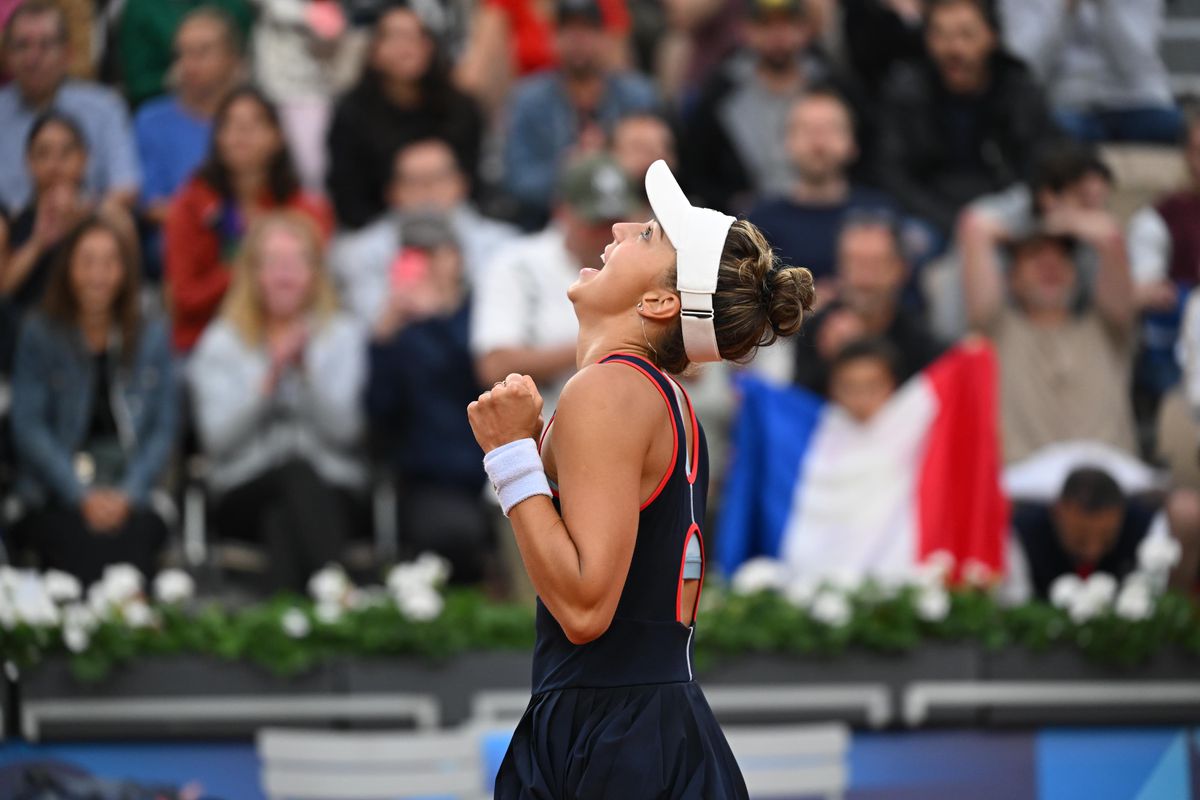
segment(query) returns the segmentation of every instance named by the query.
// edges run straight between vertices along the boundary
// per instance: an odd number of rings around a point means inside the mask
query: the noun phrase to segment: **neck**
[[[180,104],[194,116],[208,121],[214,117],[219,106],[229,87],[224,85],[215,90],[207,91],[195,91],[189,92],[181,90],[178,96]]]
[[[646,324],[644,336],[640,318],[635,311],[632,315],[635,328],[620,331],[610,330],[598,330],[580,321],[580,332],[577,340],[576,361],[577,369],[582,369],[598,362],[605,357],[616,352],[629,353],[643,358],[654,363],[656,359],[645,336],[653,335],[653,323]]]
[[[858,316],[869,334],[877,336],[885,333],[896,318],[896,308],[890,305],[858,312]]]
[[[1049,328],[1058,327],[1066,323],[1070,318],[1070,310],[1059,308],[1034,309],[1026,308],[1025,313],[1030,322],[1038,327]]]
[[[256,204],[267,182],[265,172],[256,170],[249,172],[232,175],[232,188],[237,201],[244,206],[252,206]]]
[[[106,311],[99,312],[81,312],[79,319],[79,325],[84,339],[89,349],[95,352],[102,350],[106,347],[111,325],[111,315]]]
[[[777,94],[786,94],[792,92],[802,80],[802,74],[799,62],[794,60],[789,62],[787,67],[780,69],[769,67],[760,62],[757,68],[757,75],[762,84],[770,91]]]
[[[796,182],[793,195],[796,200],[803,203],[834,204],[844,201],[849,192],[849,183],[842,175],[838,174],[815,180],[801,176]]]
[[[30,93],[19,89],[22,100],[26,106],[37,111],[44,111],[49,107],[55,96],[63,81],[59,81],[52,86],[48,91],[39,93]]]
[[[409,107],[417,105],[421,98],[420,86],[417,82],[402,80],[391,80],[383,77],[380,83],[384,96],[393,104],[403,107]]]

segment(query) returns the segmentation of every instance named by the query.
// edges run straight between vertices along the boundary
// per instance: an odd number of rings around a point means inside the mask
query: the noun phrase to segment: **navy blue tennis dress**
[[[543,603],[538,599],[531,701],[515,732],[496,779],[495,798],[505,800],[728,800],[749,797],[740,770],[713,714],[692,674],[694,624],[684,626],[682,603],[686,555],[692,538],[699,544],[700,574],[703,578],[703,550],[699,524],[704,518],[708,471],[705,437],[683,388],[643,358],[617,353],[600,362],[627,364],[653,382],[669,408],[676,441],[671,465],[651,498],[641,507],[635,548],[626,581],[611,625],[601,637],[582,645],[573,645]],[[681,396],[687,407],[696,456],[689,469]]]

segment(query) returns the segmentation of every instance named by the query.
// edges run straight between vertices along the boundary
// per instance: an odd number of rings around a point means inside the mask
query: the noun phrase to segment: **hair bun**
[[[770,326],[776,337],[785,337],[793,335],[800,330],[805,312],[811,309],[815,295],[814,280],[811,272],[805,268],[786,266],[778,266],[769,271],[764,282],[764,301]]]

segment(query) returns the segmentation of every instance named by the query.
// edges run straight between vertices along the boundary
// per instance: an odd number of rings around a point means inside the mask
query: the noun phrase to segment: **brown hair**
[[[805,312],[811,309],[814,298],[813,276],[808,269],[782,265],[765,237],[756,226],[745,220],[736,220],[730,228],[720,260],[716,292],[713,297],[714,321],[718,347],[722,358],[734,361],[750,360],[758,348],[799,332]],[[685,351],[680,320],[675,319],[655,347],[655,363],[662,369],[675,374],[684,373],[690,364]],[[672,265],[665,277],[668,286],[674,288],[677,280],[676,268]]]
[[[325,264],[322,240],[317,225],[307,216],[295,210],[282,210],[264,214],[255,221],[242,243],[234,262],[232,284],[223,304],[221,314],[237,332],[247,344],[258,346],[264,341],[266,321],[257,276],[263,243],[268,232],[276,228],[285,230],[301,239],[314,276],[307,310],[314,315],[318,324],[323,324],[333,317],[338,308],[338,300]]]
[[[119,256],[124,269],[124,276],[113,302],[112,315],[113,321],[120,329],[122,337],[122,360],[129,362],[136,350],[142,322],[139,298],[139,279],[140,263],[135,245],[120,226],[102,212],[98,212],[83,220],[65,238],[54,261],[50,277],[42,301],[42,310],[47,319],[64,327],[75,327],[79,325],[79,305],[70,277],[71,264],[82,241],[88,234],[98,230],[110,234],[118,245]]]

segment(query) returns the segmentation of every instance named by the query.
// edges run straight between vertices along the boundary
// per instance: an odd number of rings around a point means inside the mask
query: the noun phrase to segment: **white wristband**
[[[531,437],[511,442],[489,451],[484,457],[483,464],[506,516],[515,505],[538,494],[553,497],[535,441]]]

